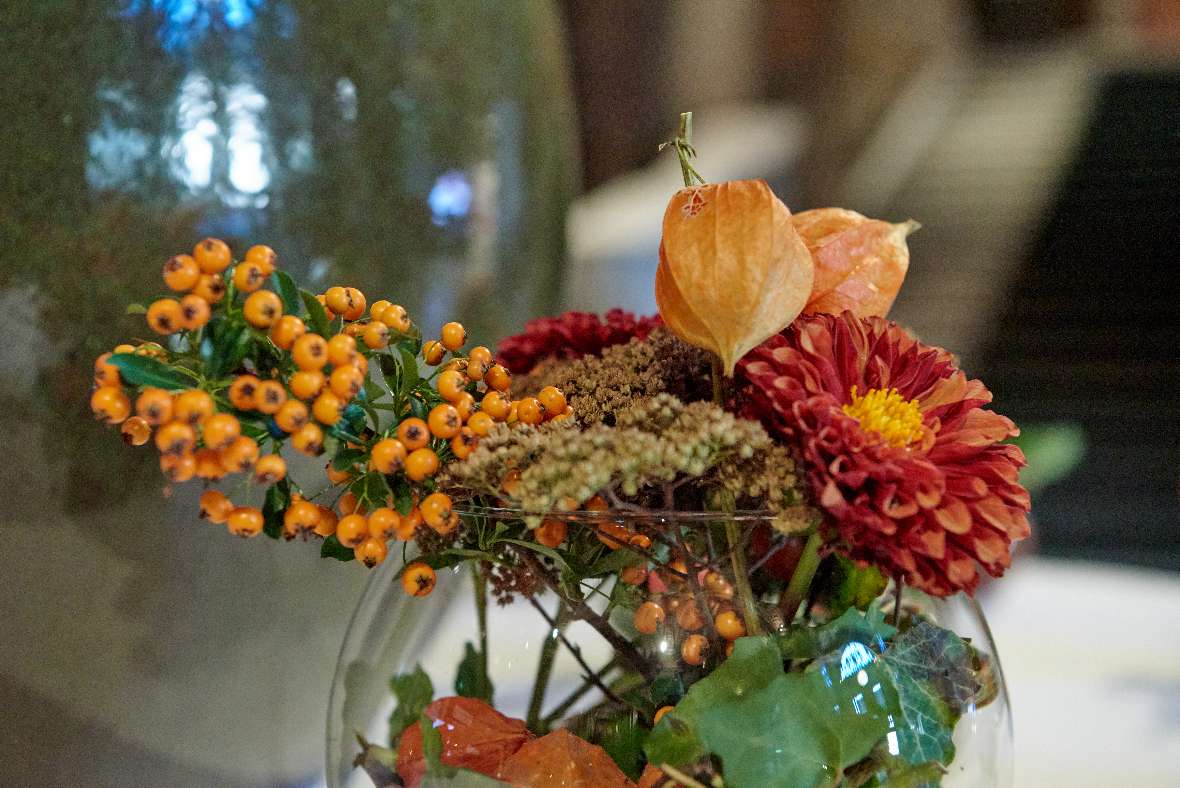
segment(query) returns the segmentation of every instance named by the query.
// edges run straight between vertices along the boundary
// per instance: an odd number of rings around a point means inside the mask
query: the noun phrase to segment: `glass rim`
[[[452,510],[462,517],[485,517],[496,520],[537,518],[586,523],[605,522],[686,523],[743,522],[761,523],[774,521],[780,514],[768,509],[756,510],[743,509],[728,511],[610,508],[605,510],[575,510],[565,511],[554,509],[545,511],[511,507],[472,506],[468,503],[457,503]]]

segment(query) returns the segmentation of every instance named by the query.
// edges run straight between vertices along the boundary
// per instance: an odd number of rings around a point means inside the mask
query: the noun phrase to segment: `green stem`
[[[736,521],[730,520],[726,525],[726,533],[735,583],[735,588],[741,600],[748,634],[754,636],[763,634],[760,615],[752,589],[750,585],[744,550],[739,527]]]
[[[472,577],[474,589],[480,647],[480,672],[482,676],[488,676],[488,629],[487,606],[487,582],[477,562],[471,562]]]
[[[574,690],[545,716],[542,720],[542,724],[546,729],[554,722],[563,718],[567,711],[591,690],[596,688],[598,682],[603,681],[607,675],[617,667],[618,663],[617,658],[613,658],[596,673],[594,678],[585,678],[580,686]]]
[[[543,642],[526,718],[526,728],[539,733],[539,726],[542,721],[542,712],[547,686],[551,677],[559,642],[558,634],[568,623],[567,607],[560,603],[552,626],[548,628]]]
[[[819,549],[823,543],[818,530],[809,536],[804,546],[802,553],[780,602],[780,609],[788,621],[793,621],[800,605],[806,597],[820,563]]]
[[[685,112],[680,114],[676,139],[668,143],[664,143],[659,146],[661,150],[669,145],[673,146],[676,150],[685,186],[689,187],[705,183],[705,179],[693,167],[690,161],[697,154],[691,144],[692,130],[692,112]]]

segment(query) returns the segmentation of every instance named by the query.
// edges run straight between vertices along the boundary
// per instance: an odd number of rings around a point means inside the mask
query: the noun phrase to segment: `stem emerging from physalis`
[[[819,551],[822,544],[822,538],[817,530],[810,535],[805,544],[801,555],[780,601],[779,607],[784,617],[788,623],[793,621],[800,605],[807,596],[812,582],[820,563]]]
[[[660,144],[658,149],[662,151],[666,147],[673,146],[677,153],[685,186],[689,187],[706,183],[705,179],[699,174],[691,164],[690,159],[696,157],[696,152],[691,143],[692,131],[692,112],[680,113],[677,134],[674,140]]]

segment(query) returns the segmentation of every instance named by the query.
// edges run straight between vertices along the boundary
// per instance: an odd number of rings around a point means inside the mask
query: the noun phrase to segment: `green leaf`
[[[486,670],[487,663],[486,656],[472,644],[469,640],[465,645],[464,656],[458,668],[454,686],[457,695],[481,699],[491,704],[493,695],[493,686]]]
[[[600,724],[597,731],[597,741],[625,774],[633,780],[638,779],[644,767],[643,747],[648,737],[648,730],[639,723],[636,713],[627,712],[618,717]]]
[[[264,533],[272,539],[277,539],[282,535],[284,522],[284,513],[290,502],[290,489],[288,480],[284,479],[267,488],[262,512],[264,517]]]
[[[355,449],[343,448],[334,455],[331,461],[331,466],[333,470],[340,471],[348,470],[359,461],[367,455],[363,450]]]
[[[887,746],[878,745],[868,757],[846,770],[844,777],[847,788],[938,788],[945,771],[936,761],[914,765],[889,753]]]
[[[137,303],[130,303],[125,309],[125,314],[130,315],[146,315],[147,309],[144,305]]]
[[[609,552],[593,564],[583,576],[588,577],[596,577],[616,573],[627,567],[636,565],[645,562],[646,558],[633,551],[625,548]]]
[[[395,697],[397,704],[390,717],[390,743],[394,746],[404,730],[424,715],[424,711],[433,699],[434,691],[431,680],[420,665],[416,665],[413,671],[395,676],[390,680],[391,690]]]
[[[299,290],[292,278],[289,274],[281,270],[275,270],[270,277],[272,287],[282,300],[284,313],[299,316],[303,311]]]
[[[973,699],[979,689],[972,666],[972,654],[968,645],[954,633],[925,621],[921,621],[899,635],[881,658],[882,664],[887,668],[900,700],[900,706],[906,722],[898,731],[900,754],[908,763],[916,765],[934,761],[949,765],[954,756],[953,729],[962,712]]]
[[[441,762],[441,757],[443,746],[441,735],[438,730],[433,724],[433,720],[425,714],[424,709],[417,718],[422,736],[422,747],[427,773],[436,775],[453,776],[456,770],[452,767],[446,767]]]
[[[876,567],[870,565],[862,568],[849,559],[835,554],[829,559],[830,567],[825,584],[827,606],[833,615],[840,616],[850,608],[865,609],[878,597],[883,593],[887,585],[887,580]]]
[[[885,622],[883,613],[879,607],[873,606],[863,613],[853,607],[846,610],[844,614],[832,621],[819,627],[809,626],[805,624],[792,626],[778,638],[782,656],[788,659],[812,659],[842,647],[853,641],[869,646],[879,652],[884,650],[887,642],[896,633],[896,629]]]
[[[853,640],[833,652],[812,663],[803,676],[811,682],[813,700],[819,714],[827,718],[841,743],[841,767],[845,768],[863,759],[890,731],[901,716],[901,705],[889,672],[875,653],[863,643]]]
[[[313,293],[300,289],[299,294],[308,312],[309,328],[315,333],[325,338],[330,338],[331,323],[323,306]]]
[[[125,383],[136,386],[152,386],[168,390],[186,389],[192,387],[194,381],[161,362],[155,359],[130,353],[116,353],[109,358],[109,362],[117,367],[121,378]]]
[[[208,375],[213,378],[223,377],[236,369],[248,353],[253,337],[248,326],[235,320],[226,320],[218,323],[211,333],[211,351],[208,361]]]
[[[328,557],[345,562],[355,560],[355,555],[353,550],[342,545],[334,534],[324,539],[322,544],[320,553],[321,557]]]
[[[532,550],[551,559],[557,563],[559,567],[566,567],[566,562],[562,555],[553,549],[535,542],[511,538],[502,538],[497,541],[512,544]]]
[[[448,769],[446,774],[436,774],[426,773],[418,784],[419,788],[505,788],[508,784],[473,771],[458,768]]]
[[[400,359],[400,387],[397,393],[407,394],[417,386],[421,380],[420,373],[416,356],[399,344],[398,348]]]
[[[394,508],[403,516],[409,515],[413,507],[413,494],[412,489],[408,483],[404,481],[399,481],[391,486],[393,496]],[[389,480],[387,477],[387,484]]]

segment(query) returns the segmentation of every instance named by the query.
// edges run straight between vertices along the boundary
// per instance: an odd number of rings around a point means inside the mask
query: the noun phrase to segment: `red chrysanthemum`
[[[632,313],[616,308],[607,312],[604,319],[593,313],[571,311],[555,317],[541,318],[527,321],[524,332],[504,339],[497,348],[497,360],[512,372],[524,374],[532,370],[538,362],[548,358],[577,358],[588,355],[598,355],[607,347],[628,342],[634,338],[644,339],[656,327],[663,323],[659,316],[638,317]]]
[[[804,316],[746,356],[738,367],[745,412],[798,449],[815,503],[824,512],[823,533],[827,546],[855,560],[874,564],[889,576],[904,576],[908,583],[934,595],[946,596],[961,590],[973,593],[979,582],[976,564],[997,578],[1009,564],[1011,542],[1028,536],[1029,493],[1018,483],[1018,470],[1026,463],[1019,447],[1000,442],[1019,433],[1012,421],[984,408],[992,396],[979,380],[969,380],[945,350],[922,344],[897,325],[880,318],[859,318],[847,313]]]

